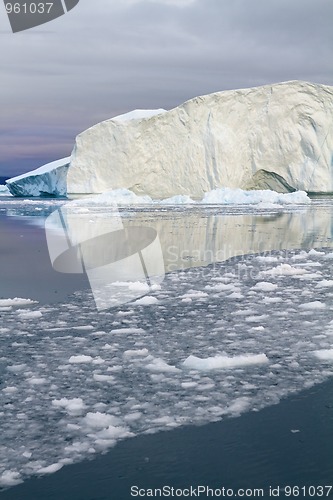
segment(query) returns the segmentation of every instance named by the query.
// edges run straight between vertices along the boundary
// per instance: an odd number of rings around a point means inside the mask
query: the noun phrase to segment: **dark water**
[[[0,214],[0,298],[11,298],[16,297],[29,298],[42,303],[54,303],[65,300],[68,295],[79,289],[88,288],[88,281],[85,275],[75,274],[62,274],[55,271],[52,267],[49,256],[44,229],[5,216]]]
[[[287,486],[305,487],[298,498],[323,498],[320,494],[314,496],[315,487],[333,485],[333,381],[329,381],[258,412],[251,412],[240,417],[198,427],[189,427],[149,436],[142,436],[119,443],[111,452],[92,461],[66,467],[55,474],[41,479],[33,479],[23,484],[0,493],[1,500],[130,500],[130,487],[135,484],[141,488],[160,488],[167,485],[179,488],[202,485],[212,488],[232,488],[236,495],[239,488],[263,489],[265,495],[260,498],[270,498],[269,487],[280,487],[279,498],[294,498],[298,495],[287,495],[282,489]],[[327,497],[333,498],[333,488]]]

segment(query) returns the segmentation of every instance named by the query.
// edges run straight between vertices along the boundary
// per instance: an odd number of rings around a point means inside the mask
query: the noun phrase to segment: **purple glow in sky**
[[[82,0],[71,12],[47,24],[24,32],[13,34],[4,8],[0,5],[0,38],[1,50],[0,105],[1,112],[0,127],[0,176],[14,176],[70,154],[77,134],[97,122],[136,108],[171,108],[194,96],[220,90],[253,86],[268,83],[297,79],[333,85],[333,32],[332,28],[333,4],[332,0],[234,0],[230,2],[221,0]]]

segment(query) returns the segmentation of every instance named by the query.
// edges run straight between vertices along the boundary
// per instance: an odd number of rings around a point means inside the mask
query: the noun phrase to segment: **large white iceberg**
[[[127,189],[138,195],[160,200],[180,196],[184,199],[200,200],[207,193],[220,188],[271,190],[282,192],[302,191],[321,193],[333,193],[333,87],[297,81],[276,84],[247,89],[219,92],[194,98],[171,110],[136,110],[100,123],[81,133],[77,137],[68,168],[69,158],[52,163],[34,171],[7,181],[7,185],[14,196],[36,196],[45,195],[64,196],[66,192],[75,194],[100,193],[120,189]]]
[[[6,181],[6,185],[12,195],[29,197],[50,196],[62,197],[67,195],[67,177],[70,161],[70,156],[47,164],[35,170],[19,176],[10,179]]]
[[[71,164],[68,175],[68,193],[99,193],[114,189],[126,188],[139,195],[148,195],[155,199],[162,199],[177,195],[186,195],[198,199],[211,190],[223,187],[253,189],[272,189],[278,191],[303,190],[309,192],[333,192],[332,160],[333,146],[333,87],[296,81],[248,89],[220,92],[194,98],[172,110],[149,117],[122,121],[111,119],[98,124],[78,135],[71,159]]]

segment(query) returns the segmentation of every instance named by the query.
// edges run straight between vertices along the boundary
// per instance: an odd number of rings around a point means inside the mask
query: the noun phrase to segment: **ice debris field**
[[[247,190],[227,188],[218,188],[205,193],[201,200],[193,200],[190,196],[181,194],[159,200],[153,200],[149,195],[137,195],[129,189],[119,188],[97,195],[93,195],[88,199],[72,202],[78,204],[85,204],[89,203],[104,205],[112,204],[127,205],[150,204],[175,205],[210,204],[233,205],[241,204],[244,205],[258,205],[258,208],[279,208],[290,205],[303,204],[310,204],[311,201],[305,191],[296,191],[292,193],[280,193],[270,190]],[[6,186],[0,185],[0,196],[11,196]],[[18,202],[16,197],[15,202]],[[34,203],[34,200],[29,201]]]
[[[322,250],[277,252],[233,258],[223,263],[168,274],[162,284],[137,301],[97,314],[91,294],[87,292],[76,293],[66,304],[42,307],[26,298],[7,298],[0,301],[1,384],[0,389],[1,412],[0,487],[12,486],[31,476],[52,473],[64,466],[108,450],[120,440],[145,433],[154,433],[186,425],[197,425],[232,417],[278,403],[281,398],[322,381],[333,375],[333,282],[331,269],[333,258],[331,250]]]

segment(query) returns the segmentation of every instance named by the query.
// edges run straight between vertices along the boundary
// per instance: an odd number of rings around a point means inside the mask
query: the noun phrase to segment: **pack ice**
[[[297,81],[292,81],[246,89],[219,92],[194,98],[169,111],[136,111],[97,124],[77,136],[68,172],[67,189],[68,193],[100,193],[116,189],[127,189],[138,195],[148,195],[154,199],[163,199],[178,195],[201,199],[206,193],[218,188],[267,189],[282,192],[291,192],[297,190],[322,193],[333,192],[333,87]]]

